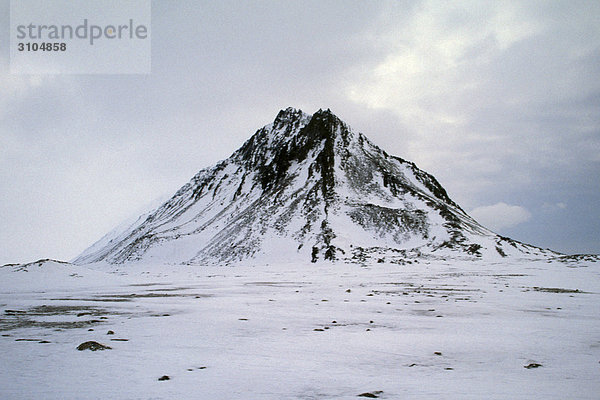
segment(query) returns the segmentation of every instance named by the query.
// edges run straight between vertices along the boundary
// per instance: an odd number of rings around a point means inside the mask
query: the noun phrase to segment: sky
[[[310,113],[326,108],[390,153],[409,160],[436,177],[454,200],[485,226],[520,241],[566,253],[600,253],[600,2],[594,1],[329,1],[152,1],[152,54],[150,74],[82,74],[28,75],[9,73],[9,0],[0,0],[0,249],[0,264],[27,262],[42,258],[72,259],[114,227],[175,192],[199,170],[227,157],[259,128],[273,121],[279,110],[291,106]]]

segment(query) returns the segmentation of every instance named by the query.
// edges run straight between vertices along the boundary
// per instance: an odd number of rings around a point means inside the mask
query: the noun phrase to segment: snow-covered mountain
[[[227,159],[210,168],[203,169],[161,206],[125,228],[113,231],[76,258],[78,264],[103,261],[116,264],[139,260],[173,263],[200,264],[270,263],[286,261],[312,261],[329,260],[361,263],[371,261],[402,263],[415,257],[499,258],[513,256],[537,257],[556,254],[497,235],[479,224],[455,203],[433,176],[421,170],[413,163],[388,154],[362,134],[355,132],[329,110],[319,110],[313,116],[292,108],[279,112],[274,122],[260,129],[239,149]]]

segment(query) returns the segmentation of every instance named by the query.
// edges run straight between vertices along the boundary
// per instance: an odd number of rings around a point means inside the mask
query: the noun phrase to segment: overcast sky
[[[600,252],[600,2],[596,1],[252,1],[156,1],[152,3],[152,74],[144,75],[10,75],[8,49],[9,0],[0,0],[0,169],[0,264],[47,258],[70,260],[123,220],[137,214],[156,199],[173,193],[200,169],[227,157],[258,129],[273,120],[280,109],[292,106],[310,113],[325,107],[389,152],[412,161],[438,179],[454,200],[492,230],[521,241],[567,253]]]

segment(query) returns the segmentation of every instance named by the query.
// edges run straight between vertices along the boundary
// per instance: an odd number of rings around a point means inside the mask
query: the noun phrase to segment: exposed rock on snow
[[[111,347],[104,345],[94,341],[88,341],[81,344],[77,347],[77,350],[81,351],[88,350],[94,351],[112,349]]]
[[[525,366],[523,367],[527,369],[532,369],[542,367],[542,365],[538,363],[531,363]]]
[[[374,398],[379,398],[379,395],[383,393],[382,391],[375,391],[373,392],[366,392],[358,395],[357,397]]]
[[[16,271],[22,271],[27,272],[31,268],[36,268],[34,267],[40,268],[44,267],[49,268],[48,266],[60,267],[61,266],[70,266],[70,263],[58,260],[50,259],[41,259],[30,263],[22,264],[6,264],[1,267],[4,268],[10,268]]]

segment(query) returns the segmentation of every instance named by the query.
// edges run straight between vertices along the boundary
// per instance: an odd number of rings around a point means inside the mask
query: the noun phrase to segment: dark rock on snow
[[[81,344],[76,349],[80,351],[87,350],[95,351],[100,350],[104,350],[111,349],[111,347],[104,345],[94,341],[88,341]]]

